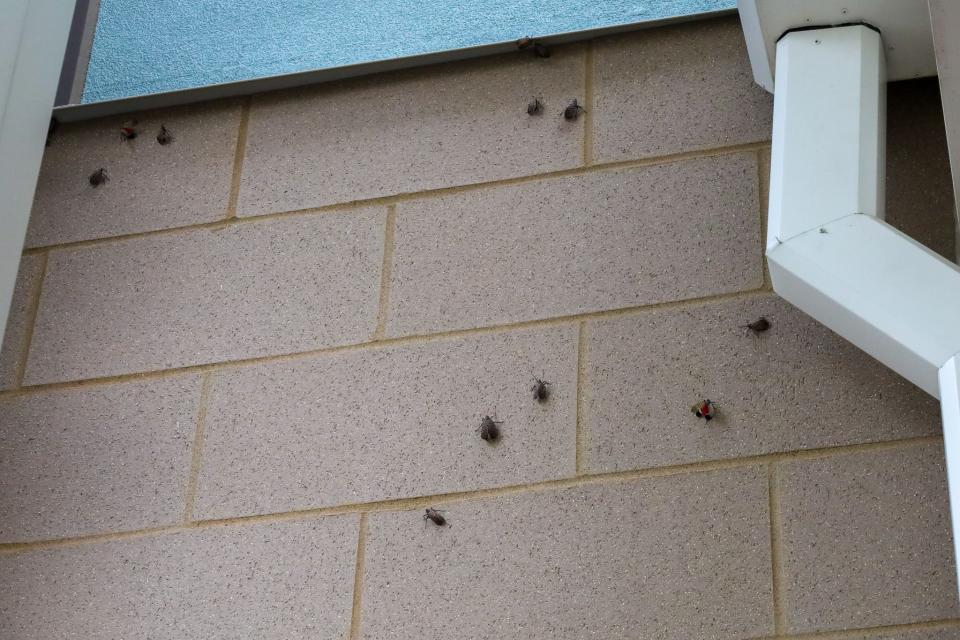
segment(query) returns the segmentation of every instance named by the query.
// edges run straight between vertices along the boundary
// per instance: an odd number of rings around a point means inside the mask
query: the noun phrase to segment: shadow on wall
[[[957,261],[957,236],[944,232],[954,227],[954,198],[943,114],[937,78],[926,78],[888,84],[888,103],[886,213],[887,222],[950,261]]]

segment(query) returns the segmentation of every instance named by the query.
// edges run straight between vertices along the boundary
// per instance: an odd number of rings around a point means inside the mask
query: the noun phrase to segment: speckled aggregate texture
[[[942,446],[929,445],[898,451],[844,456],[830,459],[802,461],[784,464],[781,470],[786,625],[793,633],[960,617]]]
[[[367,340],[376,327],[385,212],[379,207],[345,213],[262,221],[215,230],[202,229],[57,252],[51,254],[25,379],[28,384],[98,377],[312,349]]]
[[[138,114],[128,114],[80,123],[59,125],[44,155],[27,238],[27,246],[48,245],[162,229],[219,220],[226,216],[240,117],[240,104],[237,100]],[[127,141],[121,140],[121,126],[129,120],[136,120],[137,137]],[[110,180],[97,188],[90,185],[89,176],[100,168],[104,168]],[[174,138],[170,144],[160,145],[155,138],[164,124]]]
[[[557,50],[547,60],[523,53],[361,79],[328,86],[258,96],[253,102],[238,207],[239,215],[255,215],[520,176],[573,167],[580,163],[584,119],[570,123],[560,115],[571,99],[584,96],[584,46],[576,45]],[[540,97],[547,113],[535,118],[525,112],[532,97]]]
[[[689,24],[603,39],[596,46],[594,133],[595,157],[597,161],[613,161],[660,155],[766,140],[771,137],[772,96],[754,83],[742,31],[737,18]]]
[[[0,557],[0,570],[5,588],[0,591],[0,636],[13,640],[156,638],[175,640],[255,638],[265,640],[314,640],[318,638],[345,638],[350,622],[356,516],[341,516],[320,521],[253,524],[244,528],[215,528]]]
[[[527,331],[372,350],[250,368],[216,376],[210,395],[204,467],[199,483],[197,517],[216,518],[488,488],[565,477],[573,474],[576,418],[576,328],[566,327],[541,331]],[[485,414],[502,421],[500,441],[489,445],[476,432]],[[535,374],[551,382],[552,395],[545,404],[535,402],[531,390]]]
[[[756,155],[736,154],[647,167],[565,177],[401,203],[398,209],[388,334],[399,335],[490,325],[661,302],[755,288],[762,284]]]
[[[935,400],[775,295],[763,295],[740,300],[711,303],[589,323],[588,370],[586,377],[584,465],[593,472],[603,472],[803,449],[907,438],[939,433],[939,407]],[[705,397],[718,405],[717,417],[710,422],[696,419],[689,406]],[[757,335],[745,326],[761,317],[767,318],[772,327]]]
[[[23,364],[25,343],[32,318],[29,317],[30,309],[40,284],[42,260],[39,256],[25,255],[21,260],[11,306],[0,352],[0,390],[13,388],[17,382],[17,377]]]
[[[486,638],[623,639],[653,637],[665,640],[755,638],[773,633],[766,474],[759,468],[743,469],[537,493],[448,505],[445,515],[451,527],[422,526],[419,511],[373,514],[369,522],[363,600],[362,637],[367,640],[459,638],[465,640]]]
[[[34,395],[0,399],[0,542],[21,542],[154,527],[179,523],[183,513],[183,501],[200,396],[200,376],[190,375],[149,382],[136,382],[104,387],[64,390],[41,396]]]

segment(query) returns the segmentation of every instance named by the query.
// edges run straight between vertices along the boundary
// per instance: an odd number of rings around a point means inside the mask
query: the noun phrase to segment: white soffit
[[[774,89],[777,41],[786,32],[793,29],[823,27],[854,23],[866,23],[880,30],[885,48],[887,80],[892,81],[936,75],[937,71],[927,0],[763,0],[739,0],[738,5],[754,75],[755,81],[769,91]]]

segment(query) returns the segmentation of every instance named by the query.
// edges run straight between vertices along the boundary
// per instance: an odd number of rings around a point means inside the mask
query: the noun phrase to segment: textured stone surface
[[[362,598],[361,636],[366,639],[502,638],[609,639],[658,638],[664,640],[752,638],[773,634],[770,555],[766,472],[751,468],[525,494],[443,506],[450,527],[423,526],[422,510],[370,514]]]
[[[236,101],[222,101],[132,115],[121,115],[59,127],[45,152],[36,193],[27,240],[28,246],[54,244],[168,228],[217,220],[226,216],[240,117],[240,104]],[[132,118],[137,120],[138,137],[126,142],[120,139],[120,126]],[[106,184],[95,188],[89,184],[89,175],[103,167],[110,178]],[[174,137],[173,143],[163,146],[155,141],[161,125],[165,125]]]
[[[17,377],[26,354],[26,340],[31,320],[29,310],[40,285],[42,262],[42,257],[33,255],[22,256],[7,323],[0,352],[0,390],[14,388],[17,383]]]
[[[5,587],[0,591],[0,636],[9,640],[156,638],[175,640],[256,638],[266,640],[313,640],[317,638],[346,638],[350,624],[357,527],[356,515],[317,520],[221,527],[11,555],[0,557],[0,573]]]
[[[698,305],[588,323],[588,335],[583,464],[588,471],[597,472],[657,466],[935,434],[940,430],[939,406],[933,399],[773,294]],[[689,407],[703,397],[718,404],[718,417],[709,423],[694,416]],[[765,316],[773,326],[766,332],[756,336],[743,325]]]
[[[26,373],[27,384],[96,377],[291,352],[367,340],[376,328],[383,246],[384,212],[381,208],[365,208],[344,213],[302,216],[128,240],[97,246],[52,252]]]
[[[198,518],[214,518],[470,490],[572,476],[575,469],[577,327],[517,332],[359,351],[248,368],[214,375],[206,421],[204,463],[200,477],[196,513]],[[503,422],[501,442],[489,445],[475,433],[483,415],[490,414]],[[531,391],[534,374],[552,382],[552,396],[545,405],[534,402]]]
[[[660,166],[589,173],[399,203],[398,207],[388,325],[390,335],[418,334],[443,329],[466,328],[668,301],[754,288],[762,283],[757,159],[753,153],[693,160]]]
[[[192,375],[139,382],[52,391],[0,399],[0,543],[69,537],[122,530],[133,530],[177,523],[182,519],[200,391],[200,376]]]
[[[932,619],[960,617],[943,454],[938,444],[782,464],[780,475],[782,522],[784,601],[788,631],[797,632],[879,626]]]
[[[556,49],[548,60],[523,53],[372,77],[319,87],[257,96],[253,104],[239,200],[239,215],[255,215],[539,173],[576,166],[582,161],[582,120],[568,123],[560,114],[573,97],[583,100],[584,50],[580,44]],[[528,102],[536,96],[546,105],[544,115],[531,117],[526,112]]]
[[[370,513],[359,633],[366,638],[754,640],[774,636],[766,469],[749,468],[557,488],[517,486],[574,474],[578,329],[551,321],[542,326],[371,346],[212,371],[204,453],[194,517],[220,518],[473,490],[481,495],[436,500],[452,526],[442,530],[422,520],[423,509]],[[247,216],[576,168],[588,123],[596,162],[625,161],[770,139],[770,97],[753,84],[735,17],[604,38],[593,43],[594,91],[590,116],[569,124],[558,113],[569,98],[584,98],[585,46],[558,47],[549,61],[514,54],[254,97],[239,210]],[[415,335],[680,300],[757,288],[761,281],[760,213],[765,207],[753,150],[654,166],[599,170],[399,198],[386,323],[389,336]],[[385,205],[308,215],[52,250],[27,381],[28,385],[307,350],[369,340],[377,323]],[[752,294],[733,300],[687,303],[587,321],[579,455],[581,470],[596,473],[937,434],[941,424],[935,402],[774,296]],[[33,550],[0,549],[0,639],[347,638],[350,621],[358,516],[251,521]],[[860,628],[835,635],[866,640],[960,640],[960,627],[904,631],[896,624],[959,618],[940,449],[934,444],[778,464],[783,603],[790,634]],[[200,387],[197,374],[0,395],[0,544],[165,526],[182,520]],[[150,129],[166,121],[178,141],[161,148],[148,130],[130,145],[118,141],[119,117],[65,127],[48,150],[29,235],[32,245],[142,232],[215,220],[225,215],[239,116],[238,103],[218,103],[138,116]],[[889,222],[950,258],[952,197],[935,79],[890,86],[887,205]],[[0,363],[0,389],[14,381],[25,328],[15,310]],[[474,432],[482,413],[503,419],[503,442],[491,447]],[[689,414],[690,402],[705,395],[720,404],[720,417],[708,425]],[[535,405],[529,391],[535,374],[554,382],[550,404]],[[107,186],[92,190],[85,179],[99,165],[111,172]],[[774,324],[762,337],[741,327],[761,314]],[[547,104],[543,117],[529,118],[524,107],[535,94]]]
[[[944,121],[937,78],[927,78],[920,80],[892,83],[888,87],[888,123],[887,144],[886,221],[951,261],[956,261],[954,198]]]
[[[597,162],[624,160],[767,140],[771,137],[772,95],[754,83],[739,20],[734,17],[637,32],[598,40],[595,48],[594,155]]]

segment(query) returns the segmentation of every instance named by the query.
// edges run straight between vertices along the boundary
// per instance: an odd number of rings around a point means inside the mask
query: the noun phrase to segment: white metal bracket
[[[939,397],[938,372],[945,362],[960,350],[960,268],[883,222],[885,99],[884,49],[879,33],[862,25],[790,32],[778,43],[767,254],[774,289],[783,297],[935,397]]]
[[[775,292],[941,401],[954,528],[960,527],[960,299],[960,268],[883,222],[884,205],[885,65],[885,46],[878,30],[860,25],[788,32],[777,42],[767,257]]]

